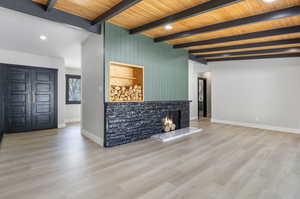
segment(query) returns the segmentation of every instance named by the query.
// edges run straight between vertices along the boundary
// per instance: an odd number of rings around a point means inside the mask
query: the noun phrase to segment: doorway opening
[[[198,96],[197,102],[198,106],[198,119],[209,118],[211,117],[212,103],[212,99],[211,92],[212,94],[211,77],[211,73],[209,72],[203,72],[198,74],[197,82],[198,86],[197,90]]]
[[[92,34],[83,30],[71,26],[42,19],[34,16],[23,14],[17,12],[4,9],[0,9],[0,21],[6,21],[1,29],[0,48],[1,52],[0,71],[0,141],[3,134],[5,139],[5,134],[13,133],[34,132],[39,133],[43,130],[63,128],[69,123],[78,123],[81,121],[80,88],[80,79],[82,64],[82,44]],[[17,36],[21,32],[26,36],[22,37]]]
[[[207,111],[207,78],[199,77],[198,78],[198,120],[199,120],[204,117],[206,117],[208,116]]]

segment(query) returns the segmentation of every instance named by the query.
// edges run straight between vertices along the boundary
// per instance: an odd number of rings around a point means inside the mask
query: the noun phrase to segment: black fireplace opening
[[[168,117],[168,118],[172,120],[172,121],[176,126],[175,130],[180,129],[181,129],[181,111],[179,110],[177,111],[169,111],[165,114],[164,118]]]

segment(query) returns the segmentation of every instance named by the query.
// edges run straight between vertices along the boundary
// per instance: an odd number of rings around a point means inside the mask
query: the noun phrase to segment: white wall
[[[80,122],[81,118],[81,104],[65,104],[65,122],[67,123],[76,122]],[[73,68],[67,67],[65,69],[65,74],[74,75],[81,75],[81,69],[77,68]]]
[[[198,77],[199,77],[201,73],[208,72],[210,71],[210,67],[209,65],[205,65],[191,60],[189,60],[189,100],[193,102],[190,103],[190,119],[193,120],[198,119]]]
[[[257,60],[237,61],[217,62],[209,63],[212,69],[212,107],[213,121],[270,129],[298,133],[300,133],[300,94],[299,90],[300,86],[300,58],[284,58],[282,59],[273,59]]]
[[[64,59],[60,58],[43,56],[36,55],[22,52],[13,51],[2,49],[0,49],[0,63],[4,63],[29,66],[42,67],[58,69],[58,127],[61,128],[65,126],[64,117],[65,95],[65,78],[64,63]]]
[[[103,36],[92,34],[82,45],[82,114],[81,126],[82,128],[82,135],[103,146],[104,140],[104,76],[103,72],[104,70],[103,62],[104,64],[103,55]]]

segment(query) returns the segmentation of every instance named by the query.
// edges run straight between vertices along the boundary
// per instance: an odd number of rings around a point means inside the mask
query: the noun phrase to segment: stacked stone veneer
[[[181,111],[181,117],[180,124],[181,128],[189,127],[189,101],[150,101],[152,102],[130,103],[105,103],[105,120],[106,125],[105,134],[105,147],[111,147],[136,141],[144,139],[149,138],[153,135],[163,132],[162,119],[167,115],[169,111]]]

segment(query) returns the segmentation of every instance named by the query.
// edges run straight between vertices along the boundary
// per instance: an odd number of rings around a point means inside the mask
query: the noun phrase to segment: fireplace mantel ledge
[[[160,100],[154,100],[156,101],[152,101],[136,102],[104,102],[107,104],[116,104],[131,103],[133,104],[138,103],[175,103],[186,102],[190,102],[191,104],[192,100],[162,100],[158,101]]]

